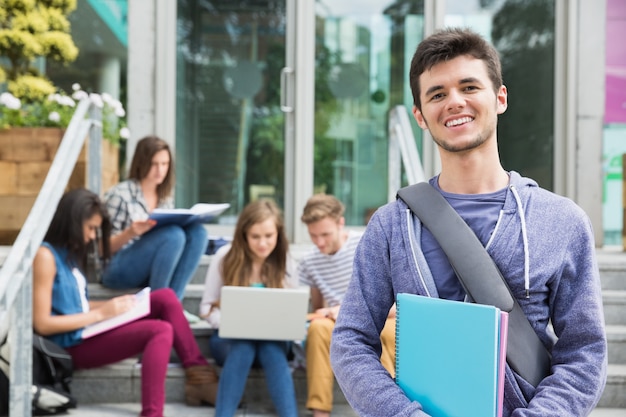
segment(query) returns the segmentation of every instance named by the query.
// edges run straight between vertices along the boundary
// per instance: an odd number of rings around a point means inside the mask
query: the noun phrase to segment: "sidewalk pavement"
[[[137,403],[108,403],[106,404],[89,404],[81,405],[76,409],[70,411],[68,415],[74,417],[136,417],[140,411],[140,405]],[[170,403],[165,406],[165,417],[214,417],[214,407],[189,407],[181,403]],[[250,405],[247,409],[244,405],[235,416],[258,417],[263,417],[276,416],[270,405]],[[596,408],[589,417],[626,417],[626,410],[620,409]],[[356,412],[352,410],[350,406],[346,404],[338,404],[334,406],[332,417],[357,417]],[[301,407],[300,416],[311,416],[310,412]]]
[[[74,417],[137,417],[141,408],[139,403],[107,403],[105,404],[87,404],[83,405],[79,404],[78,408],[69,411],[68,415]],[[206,406],[200,407],[190,407],[180,403],[170,403],[165,406],[164,417],[213,417],[215,412],[215,408]],[[276,415],[271,405],[264,405],[250,404],[246,407],[245,405],[240,408],[235,416],[258,417],[267,417]],[[357,417],[357,414],[346,404],[336,404],[332,414],[333,417]],[[301,405],[299,416],[311,416],[312,414]],[[612,416],[597,416],[600,417],[614,417]]]

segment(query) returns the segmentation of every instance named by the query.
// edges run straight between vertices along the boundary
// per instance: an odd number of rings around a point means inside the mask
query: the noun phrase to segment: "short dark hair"
[[[140,181],[147,176],[151,168],[154,155],[158,152],[165,150],[169,153],[170,161],[168,172],[163,182],[157,186],[157,193],[160,203],[171,195],[175,177],[174,168],[174,161],[170,147],[166,141],[154,135],[150,135],[142,138],[138,141],[134,152],[129,171],[128,178]]]
[[[497,50],[479,34],[469,29],[459,28],[447,28],[438,31],[426,38],[419,44],[412,58],[409,74],[409,80],[415,106],[421,111],[420,90],[419,79],[422,73],[429,70],[436,65],[463,55],[468,55],[485,62],[487,69],[488,75],[493,84],[493,88],[496,93],[503,84],[500,59]]]

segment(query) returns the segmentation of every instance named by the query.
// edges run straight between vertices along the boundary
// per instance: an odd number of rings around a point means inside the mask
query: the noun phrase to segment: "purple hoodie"
[[[506,373],[503,417],[559,416],[576,417],[588,416],[599,401],[606,382],[607,350],[599,276],[591,224],[584,211],[570,200],[540,188],[534,181],[512,172],[505,203],[487,248],[536,332],[552,355],[551,373],[536,388],[521,378],[507,365]],[[381,365],[379,358],[381,351],[379,333],[397,294],[401,292],[437,297],[437,291],[428,265],[420,247],[421,224],[400,199],[380,208],[371,219],[356,251],[353,275],[334,330],[331,345],[331,362],[338,382],[351,406],[362,416],[426,416],[418,402],[411,402]]]

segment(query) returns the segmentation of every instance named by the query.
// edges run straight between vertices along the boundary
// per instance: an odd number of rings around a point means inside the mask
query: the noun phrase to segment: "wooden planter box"
[[[64,130],[57,128],[13,128],[0,131],[0,245],[9,245],[13,243],[19,232],[39,192],[54,158],[63,136]],[[119,163],[118,148],[107,141],[102,142],[102,191],[106,190],[118,182],[119,178]],[[70,179],[67,189],[86,187],[87,171],[87,142],[82,150]]]

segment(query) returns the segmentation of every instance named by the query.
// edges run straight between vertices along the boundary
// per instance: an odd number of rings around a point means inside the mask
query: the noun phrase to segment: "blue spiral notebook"
[[[426,413],[434,417],[496,417],[501,414],[502,404],[503,375],[506,347],[507,314],[496,307],[400,293],[397,297],[396,344],[396,382],[410,399],[419,402]]]

